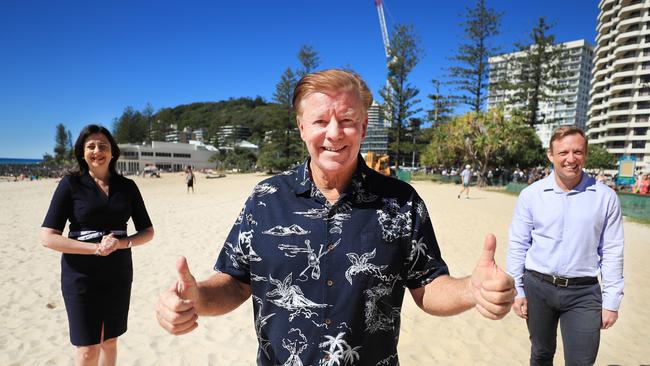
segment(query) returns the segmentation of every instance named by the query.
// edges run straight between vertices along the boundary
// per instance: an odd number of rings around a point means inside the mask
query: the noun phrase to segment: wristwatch
[[[131,248],[133,244],[131,240],[128,240],[127,248]]]

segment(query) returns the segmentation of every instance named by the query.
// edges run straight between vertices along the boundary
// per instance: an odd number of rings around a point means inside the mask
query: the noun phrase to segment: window
[[[175,158],[191,158],[191,154],[179,153],[174,153],[173,156]]]
[[[148,152],[142,151],[141,154],[141,156],[154,156],[154,153],[152,152]]]
[[[138,159],[138,152],[136,151],[122,151],[121,153],[121,157],[125,159],[133,160],[134,159]]]
[[[646,142],[647,141],[632,141],[632,148],[635,149],[640,149],[645,148]]]
[[[171,153],[161,152],[155,152],[155,156],[158,157],[171,157],[172,155]]]

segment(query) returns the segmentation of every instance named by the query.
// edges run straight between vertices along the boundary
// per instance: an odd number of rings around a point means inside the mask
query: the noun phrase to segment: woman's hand
[[[119,243],[119,239],[115,238],[113,233],[111,233],[102,237],[102,240],[98,247],[96,254],[102,256],[108,256],[113,252],[118,249]]]

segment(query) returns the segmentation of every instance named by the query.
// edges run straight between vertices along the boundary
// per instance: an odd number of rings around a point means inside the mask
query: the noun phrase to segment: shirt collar
[[[294,183],[294,190],[297,195],[303,195],[307,193],[311,196],[313,196],[312,191],[313,193],[317,189],[312,179],[309,166],[311,158],[307,157],[303,163],[296,168],[296,173]],[[363,189],[367,186],[368,174],[367,169],[369,169],[365,163],[365,161],[359,153],[357,159],[357,166],[354,172],[348,187],[342,196],[345,195],[351,194],[355,196]]]
[[[555,172],[553,171],[548,177],[543,180],[543,191],[552,191],[556,193],[575,193],[587,191],[595,191],[595,184],[596,182],[594,178],[588,176],[586,173],[582,172],[581,181],[574,188],[567,192],[566,192],[558,186],[555,177]]]

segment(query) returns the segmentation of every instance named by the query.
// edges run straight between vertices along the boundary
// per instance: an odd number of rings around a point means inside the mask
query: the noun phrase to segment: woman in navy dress
[[[63,253],[61,260],[61,287],[68,317],[71,344],[76,345],[76,365],[116,365],[117,337],[126,331],[133,271],[132,266],[131,248],[149,242],[153,237],[154,231],[139,190],[133,181],[118,174],[114,168],[121,152],[107,128],[95,125],[87,125],[81,132],[75,144],[74,154],[78,164],[78,171],[65,176],[59,183],[42,226],[41,239],[44,246]],[[127,236],[127,222],[130,217],[134,222],[136,233]],[[68,237],[62,235],[66,221],[70,221]]]

